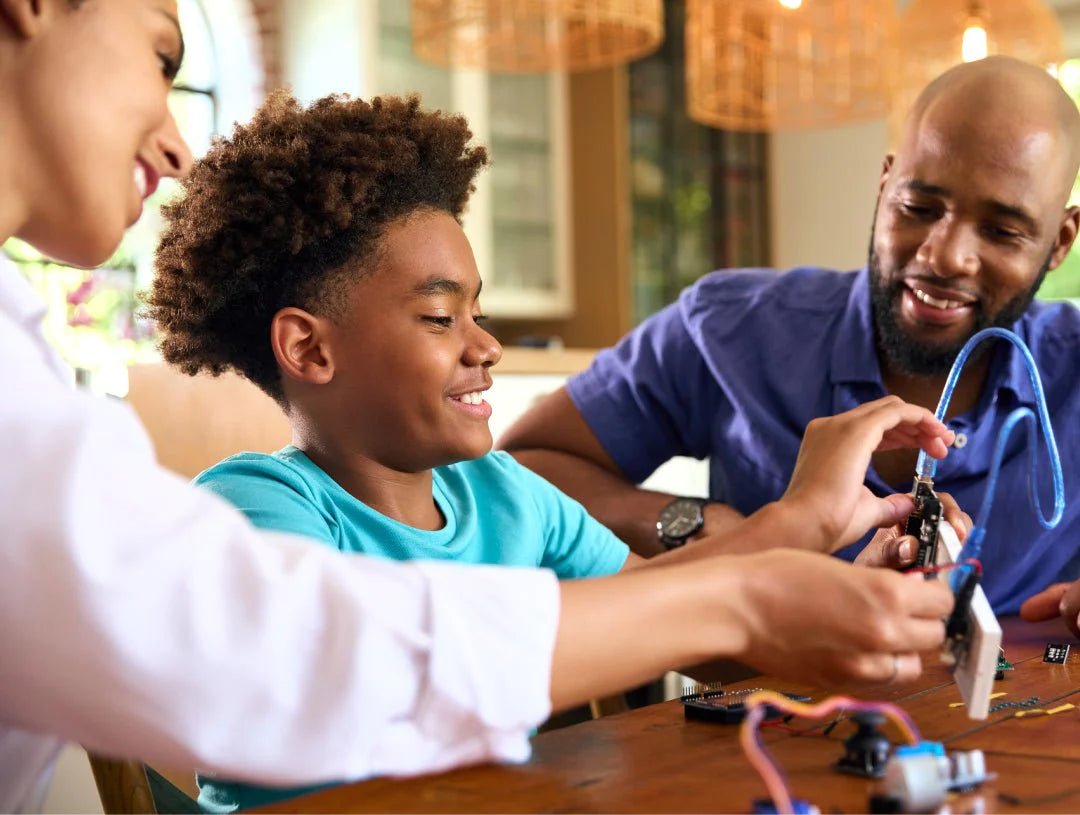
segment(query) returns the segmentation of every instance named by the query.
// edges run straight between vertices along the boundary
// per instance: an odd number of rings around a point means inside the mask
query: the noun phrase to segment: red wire
[[[928,567],[920,567],[907,570],[910,572],[924,574],[934,574],[946,571],[962,566],[970,565],[974,567],[977,573],[981,576],[983,572],[983,569],[980,561],[976,559],[968,559],[963,561]]]

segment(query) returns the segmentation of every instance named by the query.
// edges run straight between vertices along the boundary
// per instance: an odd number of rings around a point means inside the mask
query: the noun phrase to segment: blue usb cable
[[[979,558],[992,505],[997,481],[1009,438],[1013,429],[1022,423],[1027,424],[1030,468],[1028,484],[1030,498],[1040,524],[1044,529],[1052,529],[1060,522],[1064,509],[1064,484],[1059,454],[1054,437],[1041,380],[1034,360],[1025,343],[1013,332],[996,327],[982,330],[972,336],[962,348],[952,366],[936,410],[936,418],[943,421],[957,381],[972,351],[983,341],[993,337],[1009,340],[1021,353],[1025,362],[1035,397],[1038,414],[1026,407],[1017,408],[1007,416],[998,434],[984,496],[972,529],[962,549],[958,562]],[[1049,519],[1044,517],[1037,491],[1037,461],[1035,431],[1037,426],[1041,427],[1050,459],[1054,496],[1054,509]],[[916,477],[932,481],[936,471],[937,461],[921,451],[917,462]],[[971,566],[954,569],[951,584],[955,591]]]

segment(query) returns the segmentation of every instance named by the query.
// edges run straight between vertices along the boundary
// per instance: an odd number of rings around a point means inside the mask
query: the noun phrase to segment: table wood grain
[[[267,807],[267,812],[578,812],[677,813],[750,811],[753,799],[766,797],[765,788],[742,754],[735,726],[684,720],[681,705],[676,700],[536,736],[531,761],[517,766],[483,765],[412,779],[378,779],[337,787]],[[960,699],[948,671],[928,657],[928,667],[916,681],[899,685],[820,688],[796,682],[759,677],[735,683],[730,688],[761,687],[810,695],[816,700],[838,693],[897,702],[912,716],[925,738],[944,742],[948,749],[983,749],[989,769],[999,776],[972,795],[953,801],[953,812],[969,811],[977,797],[986,812],[1080,812],[1080,653],[1077,647],[1064,666],[1041,662],[1047,641],[1075,642],[1059,622],[1034,625],[1003,619],[1006,658],[1016,666],[993,689],[1007,694],[991,702],[1022,701],[1037,695],[1041,709],[1071,702],[1078,708],[1052,716],[1015,717],[1015,709],[1000,709],[981,723],[968,719],[962,708],[949,706]],[[803,736],[773,726],[762,730],[763,740],[785,772],[795,796],[809,800],[825,812],[865,812],[876,782],[840,774],[830,768],[842,753],[842,741],[855,730],[853,724],[842,720],[825,736],[821,727]],[[818,723],[795,719],[790,727],[804,730]]]

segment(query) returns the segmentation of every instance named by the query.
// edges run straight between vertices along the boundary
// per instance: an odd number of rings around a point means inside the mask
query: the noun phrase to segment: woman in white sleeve
[[[301,540],[256,533],[234,510],[158,467],[147,438],[127,408],[79,394],[41,335],[42,304],[10,263],[0,267],[0,430],[6,453],[0,479],[0,812],[37,807],[60,740],[74,740],[93,750],[281,785],[431,771],[466,762],[526,759],[529,731],[552,710],[639,682],[673,666],[726,654],[780,673],[875,680],[910,677],[920,670],[916,650],[939,643],[950,595],[939,587],[882,570],[857,569],[805,551],[702,558],[674,555],[669,565],[634,570],[614,578],[561,584],[544,571],[381,561],[337,554]],[[161,177],[182,175],[191,159],[165,103],[183,51],[175,0],[0,0],[0,242],[14,235],[67,263],[90,266],[107,259]],[[860,486],[870,453],[881,444],[922,446],[942,456],[948,432],[926,412],[892,399],[812,427],[801,466],[785,499],[762,510],[728,535],[736,552],[741,541],[761,538],[823,550],[874,525],[890,524],[911,507],[901,499],[872,499]],[[804,615],[800,601],[825,586],[831,607]]]

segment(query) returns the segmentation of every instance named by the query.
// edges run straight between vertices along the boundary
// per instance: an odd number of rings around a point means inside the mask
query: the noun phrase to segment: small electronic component
[[[933,489],[933,480],[918,475],[915,480],[912,493],[915,509],[908,517],[905,530],[906,535],[914,536],[918,542],[918,547],[915,560],[911,568],[930,568],[937,562],[938,530],[942,515],[942,504]],[[928,579],[933,575],[927,575]]]
[[[844,742],[844,754],[834,765],[837,771],[848,774],[871,778],[883,778],[892,746],[888,738],[878,729],[885,721],[884,715],[875,711],[864,711],[855,714],[851,719],[857,724],[857,731]]]
[[[1041,700],[1039,696],[1030,696],[1026,700],[1014,701],[1009,701],[999,702],[989,708],[988,712],[993,713],[1001,710],[1018,708],[1025,709],[1035,708],[1035,706],[1039,704]]]
[[[1014,665],[1006,660],[1003,649],[999,649],[999,653],[994,678],[996,680],[1003,680],[1005,677],[1005,671],[1014,670]]]
[[[1048,643],[1044,652],[1043,659],[1043,663],[1064,664],[1067,660],[1071,645],[1063,643]]]
[[[984,753],[979,750],[946,753],[941,743],[924,741],[917,744],[898,747],[886,766],[885,779],[885,797],[895,802],[900,812],[934,812],[942,805],[948,792],[970,790],[996,777],[986,770]]]
[[[683,701],[694,698],[724,695],[723,682],[717,681],[716,682],[704,683],[689,685],[684,686],[680,700]]]
[[[734,724],[741,723],[748,712],[745,702],[747,696],[763,688],[751,688],[737,691],[707,690],[685,694],[680,699],[684,708],[685,719]],[[765,719],[774,719],[785,715],[780,711],[770,706],[766,710]],[[783,694],[786,698],[800,702],[809,702],[811,697],[793,694]]]

